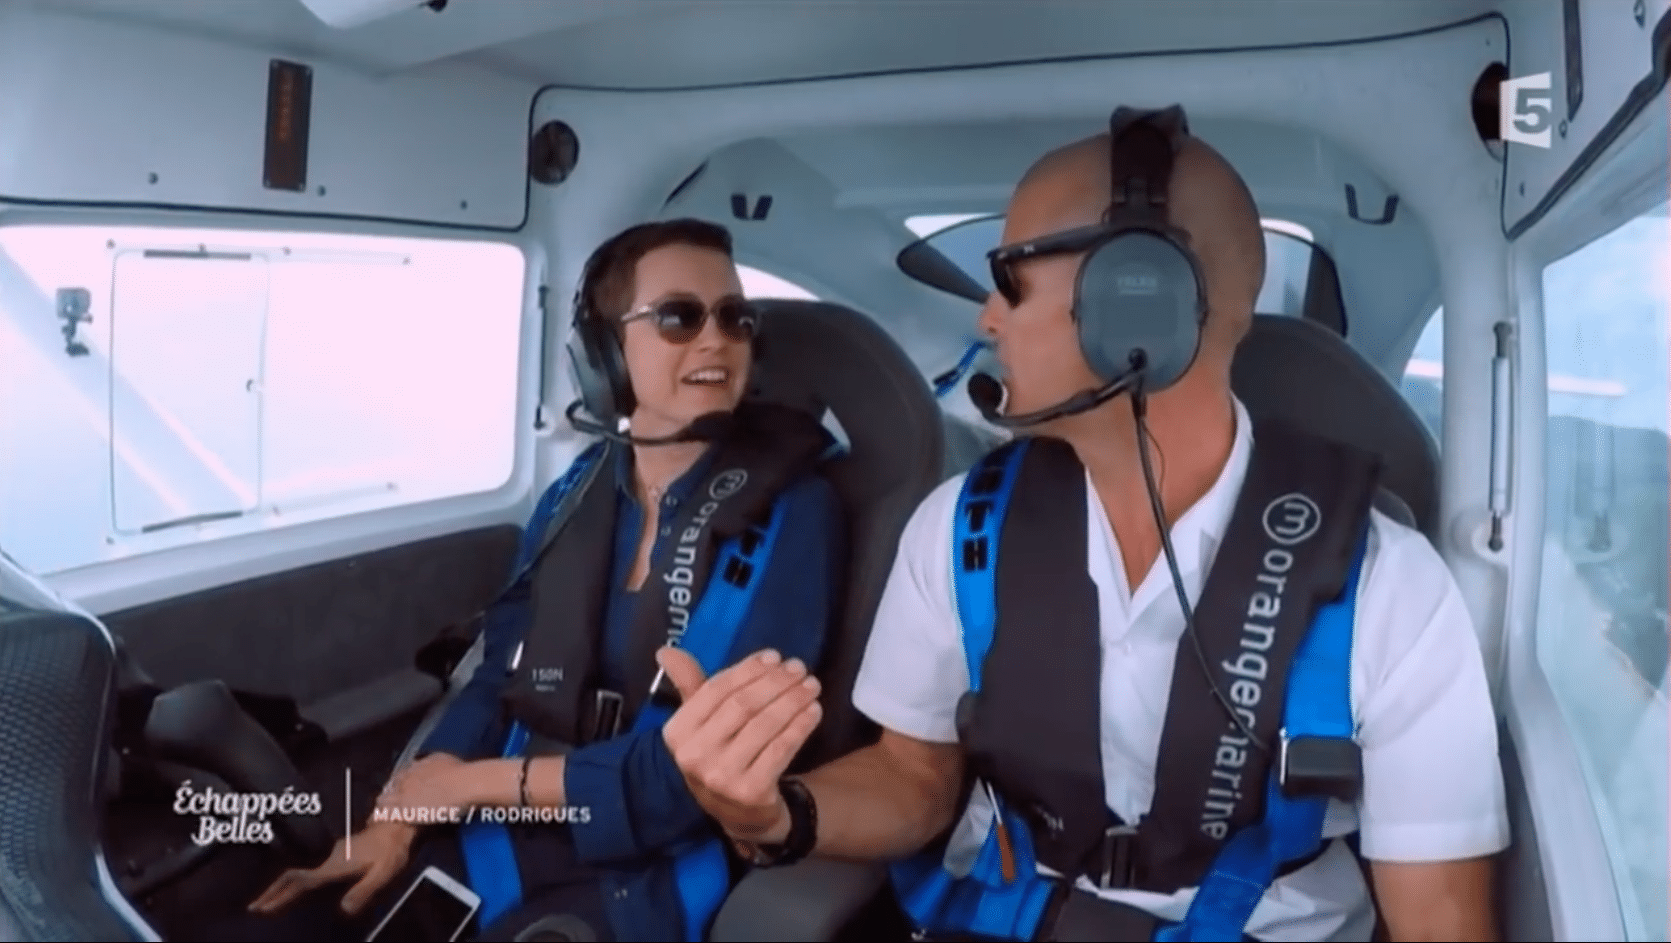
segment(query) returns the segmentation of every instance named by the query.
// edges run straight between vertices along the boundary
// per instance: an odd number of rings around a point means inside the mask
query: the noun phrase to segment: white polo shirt
[[[1365,787],[1355,807],[1331,801],[1324,834],[1335,837],[1359,830],[1362,854],[1372,860],[1408,862],[1455,860],[1492,854],[1507,847],[1510,836],[1493,711],[1477,637],[1461,595],[1443,561],[1423,535],[1375,511],[1357,604],[1351,667],[1351,700],[1363,756]],[[854,705],[881,726],[926,742],[956,743],[955,709],[969,682],[952,588],[953,518],[963,475],[939,486],[918,508],[904,531],[853,694]],[[1108,807],[1128,823],[1140,820],[1152,803],[1156,762],[1184,618],[1163,556],[1132,593],[1115,536],[1087,478],[1088,568],[1098,591],[1102,651],[1101,750]],[[1348,848],[1336,841],[1320,859],[1271,886],[1245,929],[1254,937],[1270,941],[1369,940],[1375,919],[1367,888]],[[1196,603],[1229,521],[1252,454],[1252,428],[1244,406],[1236,402],[1236,440],[1226,465],[1209,492],[1180,518],[1170,534],[1187,594]],[[1132,890],[1100,891],[1082,878],[1080,887],[1171,921],[1184,918],[1195,888],[1168,895]],[[991,815],[978,790],[947,851],[950,864],[986,838]]]

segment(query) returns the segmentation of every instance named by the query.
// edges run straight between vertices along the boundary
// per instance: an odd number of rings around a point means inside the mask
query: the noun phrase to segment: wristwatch
[[[797,779],[786,778],[779,781],[779,789],[788,811],[790,823],[788,832],[781,844],[738,843],[744,859],[756,867],[781,867],[796,863],[810,855],[816,845],[817,831],[817,817],[816,806],[810,790]]]

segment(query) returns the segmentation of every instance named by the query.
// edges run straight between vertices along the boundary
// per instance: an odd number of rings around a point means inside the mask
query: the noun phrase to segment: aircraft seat
[[[802,408],[815,415],[831,412],[848,438],[847,453],[826,464],[824,473],[839,495],[848,514],[850,560],[847,571],[848,584],[836,636],[820,672],[823,685],[824,720],[802,759],[816,765],[852,750],[875,731],[859,730],[867,723],[853,707],[849,696],[902,530],[919,503],[941,480],[944,450],[941,412],[926,381],[899,345],[873,319],[841,305],[805,300],[766,300],[762,304],[761,358],[751,396]]]
[[[850,548],[847,590],[836,633],[821,669],[824,721],[797,761],[797,769],[814,767],[873,741],[879,731],[852,706],[851,692],[903,528],[916,507],[943,478],[942,414],[926,380],[898,344],[872,319],[837,304],[799,300],[764,301],[758,395],[820,414],[829,409],[848,436],[848,453],[830,463],[826,473],[847,508]],[[885,886],[886,871],[880,867],[814,859],[791,866],[754,872],[734,891],[712,928],[710,940],[830,940]]]
[[[1432,542],[1437,540],[1439,524],[1438,446],[1422,421],[1395,386],[1337,333],[1316,322],[1292,317],[1260,314],[1238,351],[1232,367],[1232,386],[1255,421],[1278,420],[1294,428],[1378,454],[1384,462],[1378,508],[1387,515],[1424,533]]]
[[[137,940],[157,938],[121,896],[104,861],[100,833],[110,765],[116,691],[116,651],[105,627],[83,614],[59,610],[44,594],[28,591],[31,580],[0,553],[0,714],[10,722],[0,727],[0,854],[10,878],[0,882],[0,940]]]

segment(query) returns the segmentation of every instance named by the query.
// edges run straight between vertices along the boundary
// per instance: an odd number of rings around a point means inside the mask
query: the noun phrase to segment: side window
[[[747,298],[764,298],[818,300],[815,294],[789,281],[759,269],[743,265],[736,266]]]
[[[1266,271],[1261,291],[1255,305],[1255,311],[1261,314],[1305,317],[1307,294],[1315,252],[1311,231],[1288,221],[1264,219],[1265,237]]]
[[[1402,377],[1401,392],[1431,433],[1436,443],[1442,446],[1443,436],[1443,307],[1433,312],[1417,342]]]
[[[1667,922],[1667,692],[1668,527],[1668,379],[1671,234],[1663,207],[1630,222],[1544,269],[1543,282],[1550,384],[1547,430],[1548,505],[1536,643],[1537,655],[1581,749],[1591,797],[1604,832],[1629,940],[1662,939]]]
[[[0,491],[0,544],[23,565],[43,574],[192,543],[388,507],[492,491],[512,473],[525,262],[518,248],[500,243],[292,233],[87,226],[0,227]]]

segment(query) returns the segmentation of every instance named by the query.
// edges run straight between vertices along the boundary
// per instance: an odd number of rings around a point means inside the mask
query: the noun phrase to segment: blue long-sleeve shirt
[[[536,825],[511,829],[524,889],[594,877],[605,884],[605,904],[619,939],[679,939],[677,902],[671,899],[671,861],[662,852],[713,827],[691,795],[658,730],[631,732],[573,750],[565,762],[566,804],[590,809],[590,821],[565,830]],[[810,476],[790,486],[782,497],[784,522],[752,605],[727,660],[732,663],[764,647],[817,665],[832,622],[845,554],[845,533],[839,499],[824,479]],[[529,576],[524,574],[485,615],[483,662],[427,739],[421,752],[445,752],[470,760],[499,756],[509,730],[498,699],[509,678],[508,662],[530,621]],[[612,477],[618,506],[611,578],[600,656],[604,683],[617,691],[625,674],[631,620],[636,594],[625,589],[645,517],[633,490],[630,457],[599,471]],[[652,553],[659,555],[673,520],[707,472],[712,452],[668,488]],[[542,498],[526,529],[514,571],[521,572],[537,547],[557,489],[554,485]]]

